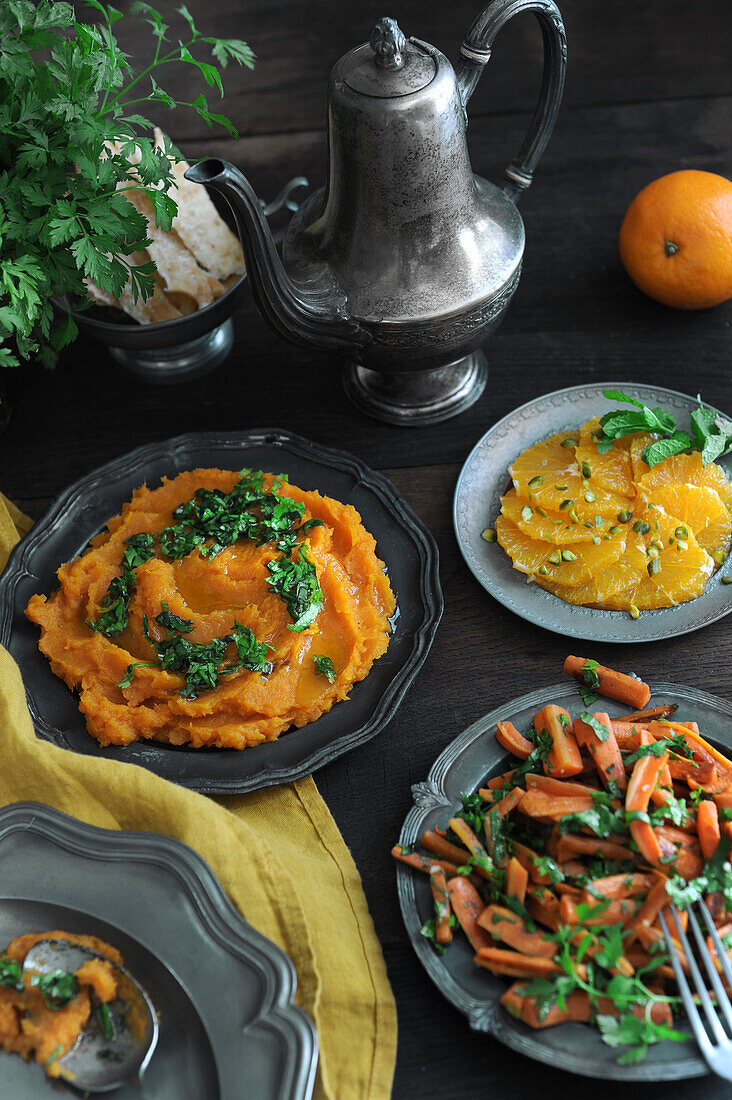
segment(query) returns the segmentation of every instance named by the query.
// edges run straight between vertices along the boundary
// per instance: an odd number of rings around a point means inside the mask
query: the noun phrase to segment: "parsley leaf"
[[[637,750],[623,758],[626,766],[635,762],[645,756],[659,757],[668,752],[672,756],[685,758],[693,762],[693,752],[687,744],[682,733],[666,738],[661,738],[648,745],[641,745]]]
[[[75,975],[59,970],[44,974],[34,974],[31,979],[31,985],[38,988],[41,992],[46,1006],[50,1009],[56,1011],[66,1007],[78,994],[79,986]]]
[[[314,655],[314,661],[316,674],[322,676],[326,677],[329,683],[335,682],[336,675],[331,658],[325,655]]]
[[[166,601],[161,601],[161,611],[156,617],[156,622],[162,627],[172,632],[189,633],[194,629],[194,624],[192,620],[187,620],[175,615],[170,612]]]
[[[732,840],[728,837],[722,836],[711,859],[707,861],[701,875],[693,879],[686,881],[677,875],[667,883],[666,890],[675,905],[679,908],[684,908],[709,893],[721,893],[724,897],[728,909],[732,909],[732,868],[730,864],[730,853],[732,849]]]
[[[127,537],[121,565],[122,573],[110,582],[106,595],[103,599],[101,605],[104,610],[96,620],[87,621],[87,625],[93,630],[107,637],[119,636],[127,628],[131,596],[136,584],[135,570],[154,556],[154,540],[152,535],[142,533]]]
[[[319,584],[315,565],[309,558],[305,544],[300,543],[297,549],[297,560],[285,554],[278,560],[273,560],[267,563],[267,569],[270,574],[268,590],[278,594],[286,604],[288,612],[293,621],[287,628],[299,634],[313,623],[324,606],[324,596]]]
[[[22,967],[20,963],[14,960],[9,959],[6,954],[0,957],[0,986],[2,986],[20,992],[24,991],[24,985],[22,977]]]
[[[585,711],[580,714],[580,719],[591,728],[601,742],[605,742],[608,738],[610,732],[607,727],[602,724],[596,717],[589,712]]]

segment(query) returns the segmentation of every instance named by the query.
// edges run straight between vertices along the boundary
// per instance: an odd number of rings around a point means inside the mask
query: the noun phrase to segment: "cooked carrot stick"
[[[516,898],[522,905],[524,902],[528,880],[528,872],[515,856],[512,856],[507,865],[506,869],[505,888],[506,896]]]
[[[658,944],[664,954],[666,951],[665,942],[663,934],[659,928],[653,927],[640,926],[637,931],[638,938],[643,946],[653,955],[654,951],[659,951]],[[679,941],[672,935],[671,937],[672,943],[680,964],[685,973],[689,975],[689,967],[687,959]],[[669,922],[670,929],[674,922]]]
[[[488,905],[478,918],[478,925],[519,952],[527,955],[552,958],[556,951],[556,943],[546,938],[541,932],[530,932],[521,917],[510,910],[497,904]]]
[[[598,787],[594,787],[571,780],[556,779],[542,774],[529,773],[525,776],[526,790],[537,789],[549,794],[561,797],[586,795],[591,798],[597,793]]]
[[[466,847],[473,858],[476,872],[486,879],[491,879],[492,862],[486,850],[468,824],[461,818],[456,817],[449,820],[449,826]]]
[[[500,745],[513,755],[525,761],[534,749],[533,743],[523,736],[510,721],[497,722],[496,738]]]
[[[614,924],[618,923],[625,924],[632,921],[640,905],[633,899],[605,900],[592,899],[589,905],[590,912],[580,920],[577,911],[577,904],[575,900],[565,893],[560,899],[560,917],[564,924],[575,925],[581,923],[585,926]],[[594,915],[592,910],[598,910]]]
[[[598,664],[594,670],[599,682],[596,690],[603,696],[623,702],[638,709],[644,708],[649,701],[651,692],[647,684],[632,677]],[[569,656],[565,659],[564,672],[580,682],[585,683],[585,667],[588,663],[588,658]]]
[[[699,843],[704,860],[710,860],[715,852],[721,838],[721,834],[718,813],[717,804],[711,800],[700,801],[697,811],[697,822]]]
[[[526,870],[532,883],[543,885],[548,885],[551,881],[550,875],[546,872],[540,871],[537,865],[541,858],[537,853],[528,847],[516,841],[513,841],[513,847],[514,855],[517,860]]]
[[[614,900],[648,894],[657,877],[647,873],[633,872],[628,874],[618,874],[595,879],[584,889],[584,900],[589,901],[598,895]]]
[[[727,810],[732,810],[732,791],[714,793],[714,802],[718,809]]]
[[[497,974],[503,974],[516,977],[550,977],[554,975],[563,973],[561,966],[550,958],[528,956],[521,953],[500,948],[483,948],[475,955],[475,962]],[[582,964],[577,964],[576,971],[582,980],[586,980],[586,967]]]
[[[495,945],[494,939],[477,924],[477,918],[486,906],[471,881],[464,876],[457,876],[450,879],[447,884],[448,894],[453,911],[462,929],[475,951]]]
[[[485,800],[488,800],[486,792],[489,792],[504,786],[508,787],[512,782],[514,770],[509,771],[488,780],[483,788],[479,789],[479,796]]]
[[[673,781],[668,763],[660,772],[658,781],[656,786],[651,793],[651,801],[656,805],[668,805],[674,798]]]
[[[543,764],[545,773],[555,778],[563,778],[581,773],[584,767],[578,745],[572,733],[572,723],[568,712],[557,705],[549,704],[534,717],[534,727],[538,733],[548,732],[552,741],[552,748]]]
[[[554,885],[554,889],[559,896],[566,894],[571,897],[576,901],[582,901],[583,897],[583,893],[581,889],[566,882],[559,882]]]
[[[509,1013],[533,1029],[542,1029],[569,1021],[582,1022],[589,1022],[592,1016],[593,1007],[588,994],[582,990],[575,990],[565,998],[566,1010],[561,1010],[558,1005],[552,1005],[547,1012],[538,1013],[538,998],[525,995],[521,991],[526,988],[525,983],[516,982],[500,997],[500,1002]]]
[[[557,858],[560,864],[578,854],[595,856],[601,856],[608,859],[623,861],[634,860],[634,855],[631,849],[614,841],[586,836],[567,834],[559,840],[557,850]]]
[[[691,834],[670,825],[664,824],[656,827],[655,835],[661,851],[662,858],[685,879],[689,880],[698,876],[703,870],[703,859],[697,838]]]
[[[636,751],[640,744],[639,737],[640,732],[644,727],[643,725],[624,722],[613,719],[612,724],[613,732],[619,747],[622,752],[630,753]]]
[[[570,814],[582,813],[593,808],[594,803],[591,796],[584,795],[567,797],[561,797],[548,794],[537,789],[533,789],[527,792],[521,802],[519,808],[520,812],[528,817],[558,821]]]
[[[646,813],[652,793],[664,768],[668,763],[668,753],[664,752],[660,757],[644,756],[638,759],[634,765],[627,787],[625,801],[625,813]],[[659,863],[661,856],[661,849],[653,829],[648,823],[641,820],[630,820],[629,830],[643,857],[654,866]],[[641,744],[650,744],[653,740],[652,735],[644,729],[640,734]]]
[[[527,890],[525,905],[528,912],[533,919],[554,931],[558,929],[560,922],[559,900],[550,890],[542,886],[530,887]]]
[[[395,859],[423,872],[429,874],[432,866],[436,863],[442,868],[446,875],[455,875],[458,870],[457,865],[447,861],[430,859],[418,852],[410,852],[401,845],[396,845],[391,849],[391,854]]]
[[[665,704],[639,711],[634,712],[620,716],[614,720],[623,723],[640,723],[652,721],[658,719],[671,718],[678,708],[678,704]]]
[[[426,849],[459,866],[465,863],[467,857],[467,853],[456,845],[448,841],[443,837],[431,830],[426,830],[422,835],[420,843]]]
[[[590,724],[581,718],[575,720],[573,728],[574,735],[579,745],[590,752],[603,784],[608,787],[611,781],[622,790],[626,790],[627,778],[621,752],[608,714],[604,712],[596,712],[592,716],[606,731],[606,735],[603,739]]]
[[[435,939],[437,943],[444,945],[449,944],[452,939],[452,930],[450,924],[451,909],[446,878],[443,870],[435,863],[430,872],[430,883],[434,906],[435,916]]]
[[[631,926],[636,935],[639,927],[648,927],[656,922],[659,911],[670,904],[670,897],[666,890],[666,884],[669,880],[663,875],[657,875],[653,884],[649,890],[646,897],[632,922]]]
[[[699,733],[697,722],[683,722],[669,721],[667,722],[653,722],[647,727],[656,739],[682,734],[686,746],[693,751],[695,759],[705,760],[718,765],[721,771],[732,771],[732,761],[703,738]]]
[[[504,796],[500,801],[496,803],[493,809],[497,809],[502,819],[519,806],[526,794],[522,788],[515,787]]]

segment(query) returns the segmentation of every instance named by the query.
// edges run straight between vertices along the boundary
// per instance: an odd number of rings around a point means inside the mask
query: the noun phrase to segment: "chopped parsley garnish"
[[[156,622],[163,628],[168,630],[186,634],[191,632],[194,628],[194,622],[175,615],[170,612],[166,601],[161,601],[161,612],[156,617]]]
[[[110,582],[107,592],[101,603],[103,611],[96,620],[88,621],[88,626],[107,637],[119,636],[127,628],[131,596],[136,584],[136,568],[148,561],[154,556],[154,540],[153,535],[142,533],[127,537],[121,565],[122,573]]]
[[[605,742],[608,738],[610,732],[606,726],[590,713],[586,711],[579,715],[579,719],[591,728],[601,742]]]
[[[440,944],[436,939],[436,918],[432,917],[420,928],[420,934],[428,940],[438,955],[442,955],[446,949],[446,945]],[[453,914],[449,919],[450,928],[456,927],[457,922]]]
[[[267,569],[270,574],[268,590],[279,595],[285,603],[289,614],[293,621],[287,628],[297,634],[314,623],[324,604],[324,596],[318,581],[315,565],[310,559],[305,544],[299,543],[297,550],[297,560],[285,553],[279,560],[273,560],[267,563]]]
[[[6,987],[21,993],[24,989],[24,985],[22,977],[22,967],[20,963],[4,955],[0,957],[0,986]]]
[[[95,1016],[104,1037],[108,1041],[113,1041],[115,1037],[115,1031],[108,1005],[105,1002],[96,1007],[95,1012]]]
[[[193,700],[202,692],[217,687],[220,676],[236,672],[242,668],[266,674],[272,671],[272,664],[266,658],[267,651],[275,648],[268,643],[257,641],[253,631],[237,621],[231,634],[203,643],[195,643],[178,634],[157,641],[150,636],[147,616],[143,615],[143,634],[156,651],[160,666],[163,670],[178,673],[184,677],[185,685],[179,694],[182,698]],[[236,648],[237,659],[226,665],[223,664],[230,643]],[[134,672],[134,666],[128,666],[127,673]],[[127,674],[121,685],[126,686]],[[167,627],[171,633],[175,628]]]
[[[596,670],[599,666],[598,662],[594,660],[588,659],[581,668],[584,683],[580,684],[579,689],[585,706],[588,707],[595,702],[599,688],[600,682],[599,676]]]
[[[682,757],[693,762],[693,753],[685,741],[683,733],[666,738],[661,738],[648,745],[642,745],[634,752],[624,758],[626,766],[635,762],[645,756],[661,757],[666,751],[673,757]]]
[[[44,974],[34,974],[31,979],[31,985],[38,988],[42,994],[46,1006],[50,1009],[56,1011],[65,1007],[77,996],[79,989],[78,982],[74,974],[59,970]]]
[[[331,658],[325,655],[314,655],[314,661],[316,674],[324,677],[331,683],[335,682],[336,674]]]
[[[729,837],[722,836],[712,857],[706,862],[702,874],[688,881],[676,876],[666,884],[666,889],[674,904],[679,908],[684,908],[710,893],[721,893],[724,897],[727,908],[732,910],[732,868],[730,857],[732,842]]]

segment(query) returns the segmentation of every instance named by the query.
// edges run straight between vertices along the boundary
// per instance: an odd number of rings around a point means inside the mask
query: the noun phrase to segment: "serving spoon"
[[[140,1086],[142,1075],[152,1057],[158,1038],[159,1027],[155,1008],[147,993],[126,968],[118,965],[104,955],[85,946],[62,940],[44,939],[35,944],[26,955],[23,970],[39,974],[50,974],[56,971],[72,974],[91,959],[100,959],[110,963],[116,972],[122,994],[106,1006],[108,1012],[100,1020],[98,1012],[93,1012],[85,1028],[72,1049],[58,1059],[62,1078],[80,1090],[88,1092],[108,1092],[128,1082]]]

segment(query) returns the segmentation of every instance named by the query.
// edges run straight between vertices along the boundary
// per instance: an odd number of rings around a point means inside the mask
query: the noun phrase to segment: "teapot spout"
[[[332,295],[325,297],[322,292],[309,292],[308,288],[296,286],[286,273],[279,256],[260,201],[249,182],[239,170],[229,162],[215,158],[209,158],[189,168],[184,175],[187,179],[223,195],[232,209],[237,225],[253,296],[264,318],[278,335],[302,346],[336,352],[347,350],[350,359],[359,359],[358,350],[368,339],[368,335],[357,322],[348,316],[343,303],[344,299],[334,282]]]

